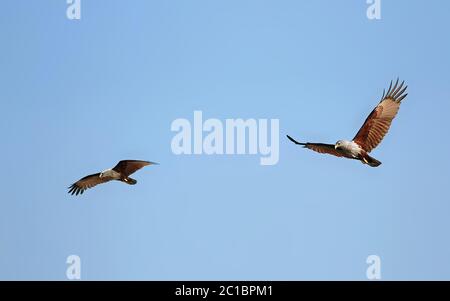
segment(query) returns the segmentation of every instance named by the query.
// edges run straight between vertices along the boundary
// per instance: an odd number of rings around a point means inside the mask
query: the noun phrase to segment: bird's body
[[[392,82],[386,94],[384,91],[380,102],[366,119],[363,125],[352,141],[344,140],[338,140],[335,144],[311,143],[302,143],[297,141],[288,135],[287,138],[296,144],[320,153],[330,154],[335,156],[358,160],[373,167],[381,166],[381,162],[370,156],[369,154],[382,140],[387,133],[393,120],[398,112],[402,100],[408,95],[403,93],[407,90],[407,86],[403,87],[404,81],[399,85],[398,79],[396,83],[393,87]]]
[[[133,185],[137,183],[137,181],[121,173],[116,171],[113,169],[107,169],[99,174],[99,178],[104,179],[109,181],[114,180],[122,181],[123,182],[128,184]]]
[[[84,191],[97,185],[100,184],[115,180],[123,182],[132,186],[138,182],[128,176],[132,174],[143,167],[148,165],[157,164],[153,162],[136,160],[122,160],[113,168],[105,170],[99,173],[93,174],[85,177],[73,184],[69,188],[69,192],[73,195],[83,194]]]
[[[335,144],[335,149],[340,152],[341,152],[344,157],[361,161],[362,163],[367,164],[373,167],[377,167],[377,166],[381,165],[381,162],[368,155],[368,153],[359,145],[353,141],[341,140]]]
[[[115,171],[112,169],[107,169],[100,173],[99,177],[102,178],[110,178],[112,180],[116,180],[120,179],[121,175],[119,172]]]
[[[359,145],[352,141],[342,140],[341,140],[336,143],[336,145],[338,145],[337,149],[339,149],[345,157],[352,159],[358,159],[361,153],[362,149]]]

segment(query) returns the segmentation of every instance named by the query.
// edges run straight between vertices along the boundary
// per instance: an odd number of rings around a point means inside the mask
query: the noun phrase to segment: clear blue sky
[[[66,19],[66,0],[27,1],[7,0],[0,3],[0,92],[2,155],[0,218],[0,279],[66,279],[66,257],[75,253],[82,259],[82,279],[203,280],[366,280],[366,258],[373,253],[382,257],[382,279],[450,279],[449,158],[450,66],[449,53],[450,3],[446,1],[382,1],[382,19],[374,22],[366,18],[366,0],[338,1],[185,0],[157,1],[82,1],[82,16],[80,22]],[[202,110],[205,118],[280,118],[280,162],[274,166],[260,166],[258,156],[175,156],[171,150],[171,122],[177,118],[193,118],[193,110]],[[321,155],[296,147],[283,137],[288,133],[302,140],[333,143],[342,138],[351,139],[380,98],[384,88],[399,75],[409,86],[409,95],[383,144],[371,154],[384,163],[377,170],[353,161]],[[119,159],[148,159],[162,164],[136,172],[137,186],[131,187],[118,182],[100,186],[79,197],[68,196],[66,187],[81,177],[113,166]]]

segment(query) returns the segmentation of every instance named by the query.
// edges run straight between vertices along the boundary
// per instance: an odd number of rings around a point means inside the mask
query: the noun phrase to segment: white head
[[[108,169],[100,173],[99,177],[101,178],[104,177],[111,177],[113,175],[114,171],[112,169]]]
[[[350,143],[351,145],[351,142],[344,140],[341,140],[337,141],[335,145],[335,149],[341,149],[347,147]]]

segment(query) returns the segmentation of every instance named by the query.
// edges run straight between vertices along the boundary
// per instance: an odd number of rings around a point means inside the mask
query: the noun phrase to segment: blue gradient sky
[[[73,22],[66,18],[66,1],[43,1],[5,0],[0,5],[0,91],[2,158],[0,216],[0,279],[65,279],[67,255],[78,254],[82,261],[82,279],[203,280],[366,280],[366,257],[374,253],[382,258],[382,279],[450,279],[449,201],[450,152],[448,114],[450,110],[450,44],[448,35],[450,7],[449,1],[382,1],[382,20],[370,22],[366,17],[366,1],[264,1],[258,0],[82,1],[82,20]],[[193,118],[193,110],[202,110],[205,118],[280,118],[280,160],[277,166],[259,166],[259,156],[174,156],[171,151],[171,122],[177,118]],[[286,133],[302,140],[333,143],[340,138],[351,139],[380,98],[384,88],[398,76],[407,81],[410,91],[388,136],[372,154],[384,164],[375,170],[357,162],[325,156],[298,148],[283,137]],[[162,163],[137,172],[138,185],[132,187],[118,183],[100,186],[79,197],[68,196],[66,187],[84,175],[108,168],[123,158],[145,159]]]

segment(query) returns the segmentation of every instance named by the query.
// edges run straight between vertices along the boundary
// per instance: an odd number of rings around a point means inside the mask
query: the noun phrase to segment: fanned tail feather
[[[377,167],[381,165],[383,163],[376,159],[366,154],[363,159],[362,161],[372,167]]]

